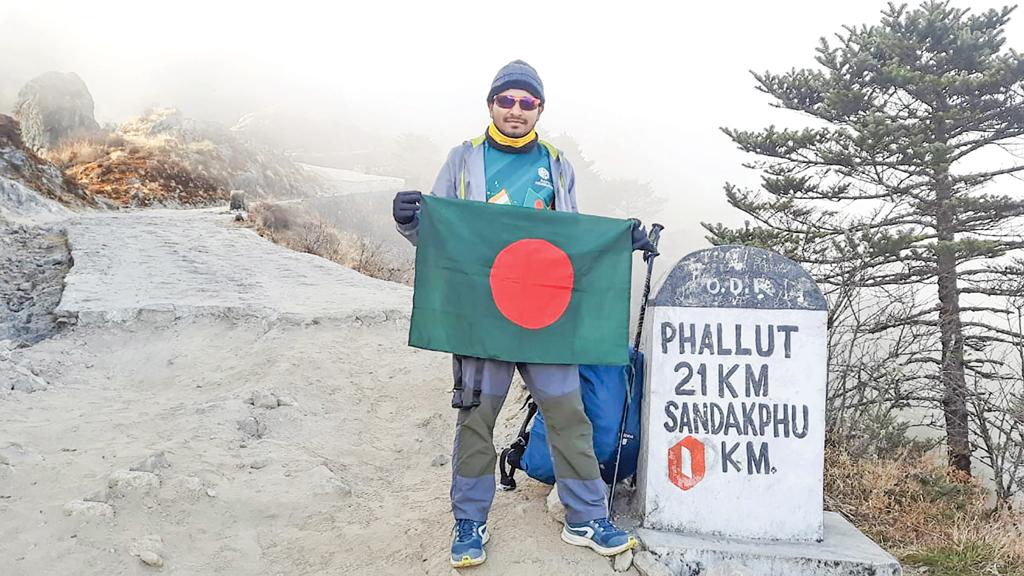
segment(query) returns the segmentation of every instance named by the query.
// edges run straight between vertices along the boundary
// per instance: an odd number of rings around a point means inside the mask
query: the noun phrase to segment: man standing
[[[578,366],[512,362],[453,355],[453,371],[457,390],[480,390],[478,401],[462,403],[458,396],[452,403],[459,408],[452,462],[451,504],[456,521],[452,536],[451,563],[454,567],[474,566],[486,561],[484,546],[488,540],[487,517],[495,492],[494,470],[497,458],[493,443],[494,424],[512,380],[514,370],[518,369],[547,423],[559,495],[566,509],[562,539],[570,544],[589,547],[603,555],[614,555],[636,546],[635,539],[609,522],[605,486],[594,454],[591,423],[585,415],[580,392]],[[486,97],[491,121],[485,133],[452,149],[435,182],[431,195],[546,210],[577,212],[574,171],[560,150],[538,138],[535,128],[545,104],[543,85],[536,71],[526,63],[517,59],[499,70]],[[399,192],[394,199],[393,214],[399,231],[415,245],[418,239],[420,191]],[[633,223],[633,249],[654,250],[638,220]]]

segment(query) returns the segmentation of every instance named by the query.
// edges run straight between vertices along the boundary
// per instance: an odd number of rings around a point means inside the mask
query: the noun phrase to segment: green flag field
[[[426,196],[421,208],[413,309],[409,338],[410,346],[468,356],[530,363],[623,365],[627,363],[631,256],[631,223],[626,220]]]

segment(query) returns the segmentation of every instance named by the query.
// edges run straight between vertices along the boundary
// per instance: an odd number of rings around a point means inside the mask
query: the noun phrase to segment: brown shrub
[[[342,246],[342,263],[361,273],[375,278],[412,285],[414,277],[414,264],[410,262],[405,262],[392,254],[388,254],[381,242],[375,243],[354,235],[347,235]]]
[[[909,449],[886,458],[856,458],[840,447],[829,445],[826,450],[825,477],[826,508],[843,514],[866,533],[905,562],[927,565],[931,574],[1024,574],[1024,518],[1009,512],[997,514],[987,504],[988,492],[975,481],[960,475],[922,453]]]
[[[341,242],[337,232],[322,219],[316,219],[304,221],[297,231],[296,238],[297,245],[296,250],[316,255],[337,262],[339,257],[339,247]]]
[[[291,230],[302,217],[298,209],[287,205],[264,202],[259,202],[252,205],[249,212],[252,220],[256,223],[258,232],[265,236],[264,231],[273,232],[281,232]]]
[[[402,262],[398,257],[388,254],[381,243],[374,243],[352,234],[343,234],[326,221],[307,209],[296,205],[255,202],[250,207],[248,221],[257,233],[278,244],[297,251],[313,254],[345,266],[370,277],[411,285],[413,278],[413,262]]]

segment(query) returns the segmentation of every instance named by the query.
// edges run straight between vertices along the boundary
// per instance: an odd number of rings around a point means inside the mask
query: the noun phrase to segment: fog
[[[521,57],[537,68],[545,84],[547,103],[539,128],[543,135],[571,134],[603,175],[649,181],[667,202],[659,218],[670,227],[664,234],[669,253],[678,254],[705,245],[699,221],[743,222],[742,215],[727,206],[722,189],[723,182],[757,183],[757,175],[740,167],[745,158],[718,129],[723,126],[757,128],[772,124],[800,126],[807,119],[769,107],[769,99],[754,89],[749,70],[778,72],[812,65],[818,39],[842,31],[842,26],[877,22],[886,2],[834,0],[747,1],[714,3],[444,2],[367,2],[331,4],[304,1],[247,3],[182,0],[175,3],[34,1],[30,3],[5,0],[0,8],[0,108],[9,113],[21,84],[47,70],[75,71],[93,92],[99,122],[120,122],[152,106],[175,106],[190,116],[233,124],[244,112],[273,111],[352,129],[353,139],[411,133],[426,135],[443,150],[483,131],[487,121],[484,99],[494,73],[507,61]],[[1008,30],[1008,46],[1024,49],[1024,35],[1019,14]],[[982,10],[1002,4],[958,0],[955,4]],[[586,190],[578,190],[582,207],[586,205]]]

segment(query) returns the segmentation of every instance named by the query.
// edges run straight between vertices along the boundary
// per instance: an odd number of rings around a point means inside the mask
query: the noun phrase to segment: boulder
[[[15,108],[15,117],[20,121],[23,141],[30,148],[39,151],[53,148],[64,138],[97,132],[101,129],[94,117],[94,101],[85,84],[77,74],[50,71],[30,80],[19,92]]]
[[[244,191],[240,190],[233,190],[230,192],[229,209],[243,211],[248,209],[248,205]]]

